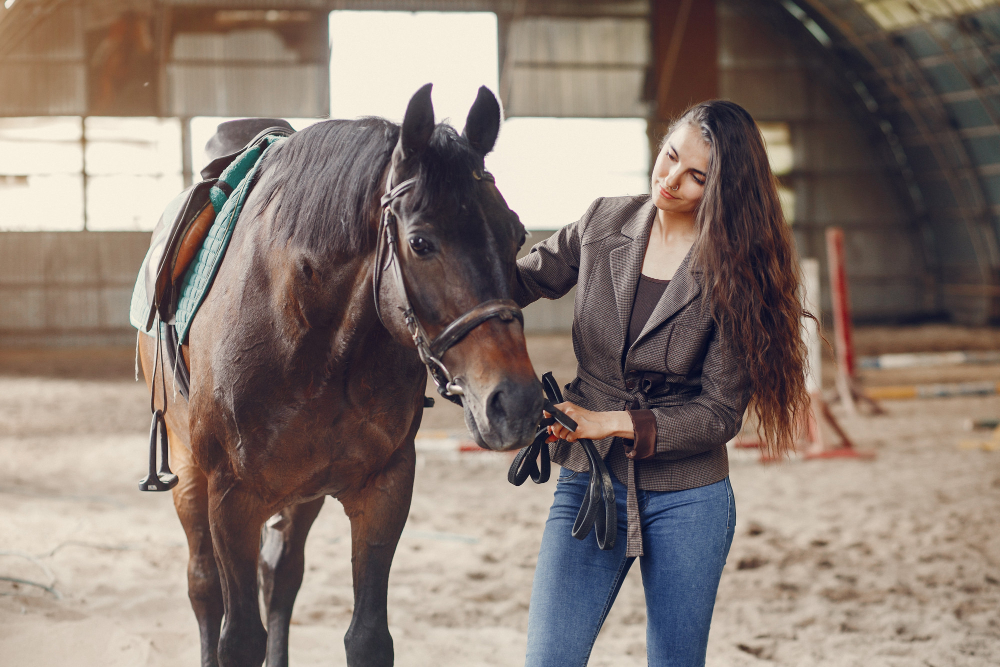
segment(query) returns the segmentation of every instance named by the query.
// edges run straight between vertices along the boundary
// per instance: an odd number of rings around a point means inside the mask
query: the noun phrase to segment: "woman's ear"
[[[462,134],[479,154],[485,157],[494,147],[499,131],[501,116],[500,105],[493,93],[486,86],[480,86],[477,97],[468,115],[465,127]]]

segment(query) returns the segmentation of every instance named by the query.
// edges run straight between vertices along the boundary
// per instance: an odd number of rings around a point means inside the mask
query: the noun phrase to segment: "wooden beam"
[[[650,80],[654,89],[647,90],[648,98],[654,102],[653,119],[658,125],[667,123],[693,104],[718,97],[718,60],[715,0],[653,0],[651,21],[653,50],[653,65]]]

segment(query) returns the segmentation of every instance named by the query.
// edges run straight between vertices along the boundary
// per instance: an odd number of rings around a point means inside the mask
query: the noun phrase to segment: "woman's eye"
[[[696,176],[692,176],[693,180],[698,184],[700,185],[704,185],[705,181]]]
[[[418,255],[424,255],[431,251],[431,245],[425,238],[418,236],[409,237],[409,244],[414,253]]]
[[[675,155],[671,153],[670,154],[668,151],[667,156],[671,161],[676,161],[677,159]]]

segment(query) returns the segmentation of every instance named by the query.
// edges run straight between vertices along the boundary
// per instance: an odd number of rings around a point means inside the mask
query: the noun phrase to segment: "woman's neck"
[[[658,210],[652,233],[658,235],[663,243],[668,245],[693,243],[696,237],[696,224],[694,215],[681,215],[668,213],[662,210]]]

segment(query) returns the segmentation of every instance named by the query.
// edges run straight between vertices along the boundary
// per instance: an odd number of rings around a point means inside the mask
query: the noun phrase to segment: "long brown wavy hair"
[[[711,152],[702,199],[696,212],[697,238],[692,252],[693,268],[703,270],[703,293],[724,340],[744,362],[752,394],[749,411],[756,417],[761,438],[771,456],[781,456],[794,449],[799,420],[810,407],[805,382],[807,351],[802,336],[802,316],[813,317],[804,311],[800,299],[800,272],[791,231],[784,218],[761,131],[747,110],[729,101],[713,100],[690,107],[671,127],[667,135],[686,122],[699,129]]]

